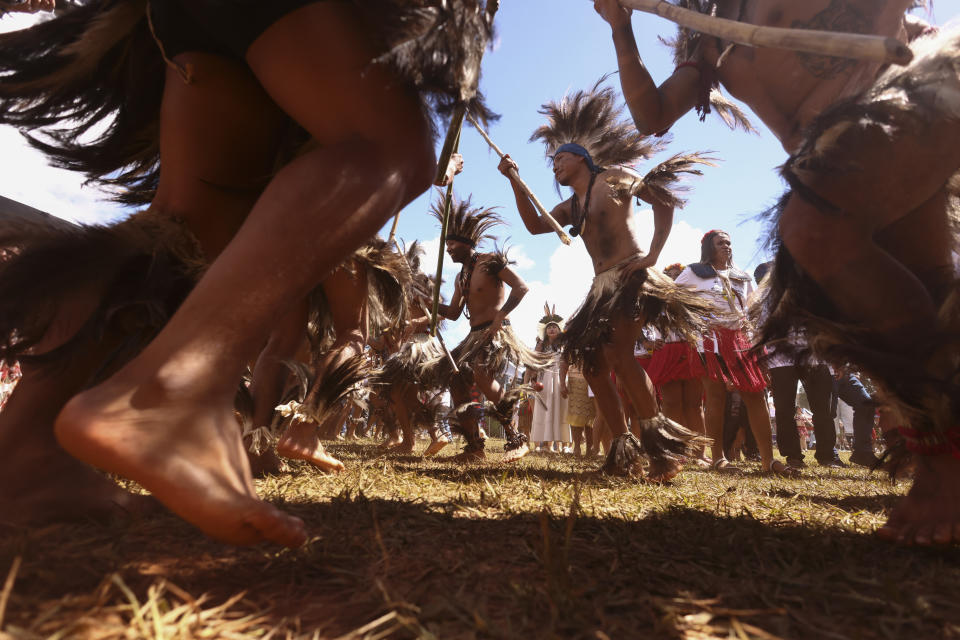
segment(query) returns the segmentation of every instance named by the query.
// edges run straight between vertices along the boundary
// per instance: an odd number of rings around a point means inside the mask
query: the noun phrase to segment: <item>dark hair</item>
[[[713,239],[719,235],[730,235],[722,230],[711,230],[704,235],[701,240],[701,254],[700,263],[708,263],[712,262],[714,255]]]
[[[772,267],[773,263],[772,261],[768,261],[760,264],[755,269],[753,275],[756,282],[758,284],[762,281],[764,277],[768,274]]]

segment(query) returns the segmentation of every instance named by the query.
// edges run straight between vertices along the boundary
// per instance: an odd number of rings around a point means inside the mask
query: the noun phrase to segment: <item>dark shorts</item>
[[[264,31],[285,15],[299,8],[322,0],[151,0],[150,5],[151,18],[156,36],[163,48],[166,58],[171,59],[184,52],[205,52],[218,54],[243,60],[248,48]]]

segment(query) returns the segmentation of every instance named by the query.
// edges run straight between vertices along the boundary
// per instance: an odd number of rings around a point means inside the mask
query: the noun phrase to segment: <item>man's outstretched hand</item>
[[[594,0],[594,8],[614,29],[629,25],[632,11],[632,9],[622,7],[617,0]]]
[[[519,169],[517,163],[507,154],[505,154],[498,165],[498,170],[505,176],[509,178],[511,169],[518,172]]]

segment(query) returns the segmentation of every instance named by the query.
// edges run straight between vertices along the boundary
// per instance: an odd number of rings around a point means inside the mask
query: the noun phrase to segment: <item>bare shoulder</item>
[[[551,216],[560,224],[564,226],[567,225],[572,224],[572,196],[554,207],[551,211]]]

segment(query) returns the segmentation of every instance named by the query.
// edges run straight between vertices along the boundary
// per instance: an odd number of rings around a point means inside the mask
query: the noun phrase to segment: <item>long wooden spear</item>
[[[460,101],[453,112],[438,163],[435,182],[441,182],[446,172],[451,155],[457,151],[464,118],[469,100],[475,95],[479,78],[480,64],[486,45],[486,41],[482,41],[476,55],[475,64],[467,64],[463,70],[464,76],[461,83]],[[438,252],[438,263],[435,282],[430,334],[437,336],[440,290],[447,229],[452,198],[453,182],[452,178],[447,186]],[[488,0],[485,8],[488,24],[492,24],[495,15],[499,8],[500,0]]]
[[[553,229],[565,245],[571,245],[571,238],[566,234],[562,227],[550,214],[524,181],[520,178],[516,169],[510,168],[510,177],[514,179],[539,212],[541,216]],[[505,155],[473,117],[468,113],[467,118],[494,152],[502,159]]]
[[[447,186],[444,203],[443,215],[439,245],[436,276],[434,284],[434,292],[431,319],[430,332],[432,336],[437,336],[440,290],[442,279],[443,264],[445,252],[445,244],[453,192],[453,185],[454,181],[452,178]],[[459,147],[459,131],[453,143],[452,149],[455,150]]]
[[[914,55],[909,47],[894,38],[871,35],[815,30],[768,27],[749,24],[702,14],[692,10],[681,8],[664,0],[618,0],[623,7],[654,14],[682,26],[732,42],[749,46],[783,49],[821,55],[903,65],[909,64]]]

